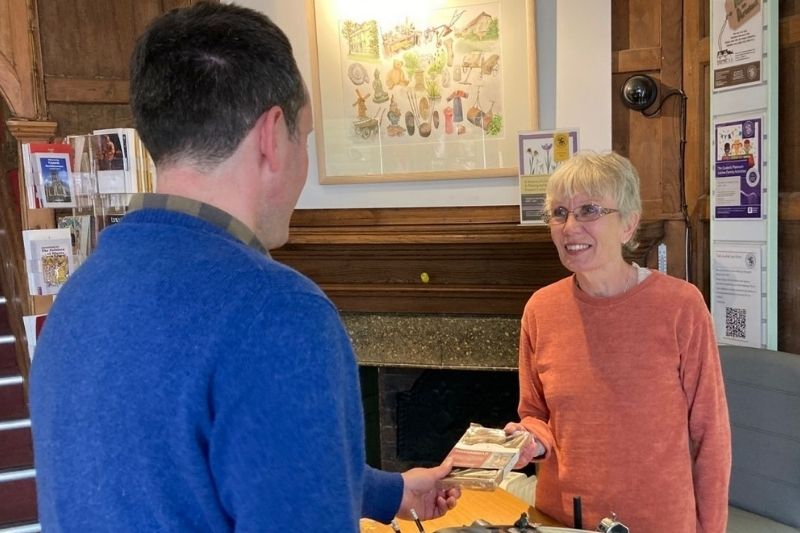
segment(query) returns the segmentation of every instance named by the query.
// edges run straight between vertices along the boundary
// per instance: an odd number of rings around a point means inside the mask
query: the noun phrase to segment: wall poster
[[[528,132],[519,132],[518,139],[519,176],[520,200],[520,223],[542,223],[542,216],[544,208],[546,187],[549,177],[556,169],[560,163],[568,159],[578,151],[578,129]]]
[[[763,245],[728,242],[718,242],[713,253],[712,262],[712,274],[715,288],[713,296],[713,304],[714,320],[718,341],[722,343],[759,347],[763,346],[762,328],[763,324],[762,302],[764,298]]]
[[[763,26],[762,0],[712,0],[712,34],[710,39],[712,48],[713,85],[714,91],[761,83],[762,77]]]
[[[715,162],[713,174],[714,194],[714,218],[718,220],[725,219],[761,219],[764,215],[762,172],[763,161],[762,150],[762,139],[763,117],[759,115],[723,122],[714,122],[715,140]]]
[[[538,126],[538,105],[535,62],[534,0],[443,0],[436,2],[354,2],[346,0],[308,0],[312,58],[312,87],[320,182],[324,184],[434,179],[504,177],[516,176],[516,132]]]

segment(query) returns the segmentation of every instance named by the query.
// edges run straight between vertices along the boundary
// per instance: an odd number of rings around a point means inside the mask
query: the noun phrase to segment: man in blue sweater
[[[436,481],[449,472],[449,465],[394,474],[365,467],[363,420],[354,354],[335,307],[312,281],[271,259],[267,251],[287,241],[290,216],[307,177],[307,138],[313,128],[308,95],[285,34],[264,15],[230,4],[200,4],[161,16],[139,37],[132,60],[130,96],[136,125],[158,168],[158,194],[133,195],[126,218],[102,232],[97,248],[57,296],[39,341],[31,375],[31,401],[40,519],[44,531],[187,532],[356,531],[362,515],[387,522],[396,514],[407,517],[413,507],[423,518],[441,515],[455,504],[459,492],[436,490]]]

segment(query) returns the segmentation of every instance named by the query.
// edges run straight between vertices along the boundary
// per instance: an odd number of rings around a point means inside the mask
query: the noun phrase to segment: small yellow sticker
[[[568,160],[570,158],[569,141],[569,133],[554,133],[554,160],[558,163]]]

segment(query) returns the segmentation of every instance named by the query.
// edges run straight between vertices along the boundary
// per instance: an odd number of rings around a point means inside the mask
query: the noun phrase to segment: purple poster
[[[761,219],[763,214],[762,199],[762,117],[715,124],[716,147],[714,177],[714,219]]]

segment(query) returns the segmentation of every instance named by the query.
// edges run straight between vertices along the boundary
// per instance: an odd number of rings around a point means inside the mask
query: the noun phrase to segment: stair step
[[[22,420],[15,424],[8,422],[2,424],[8,428],[0,431],[0,472],[11,469],[30,468],[33,464],[33,453],[32,438],[29,420]]]
[[[38,518],[36,499],[35,470],[29,469],[22,471],[0,473],[0,527],[36,522]]]
[[[0,335],[0,376],[19,375],[20,373],[17,363],[17,359],[15,339],[12,335]]]
[[[33,523],[25,523],[13,525],[8,527],[4,527],[0,526],[0,533],[41,533],[41,525],[37,522]]]
[[[21,376],[12,376],[8,377],[0,377],[0,421],[4,421],[29,417],[28,411],[23,383]]]
[[[37,522],[33,523],[24,523],[8,526],[10,527],[4,527],[0,526],[0,533],[41,533],[41,525]]]
[[[10,321],[8,314],[8,308],[6,304],[5,298],[0,299],[0,335],[7,335],[11,334],[11,330]]]

